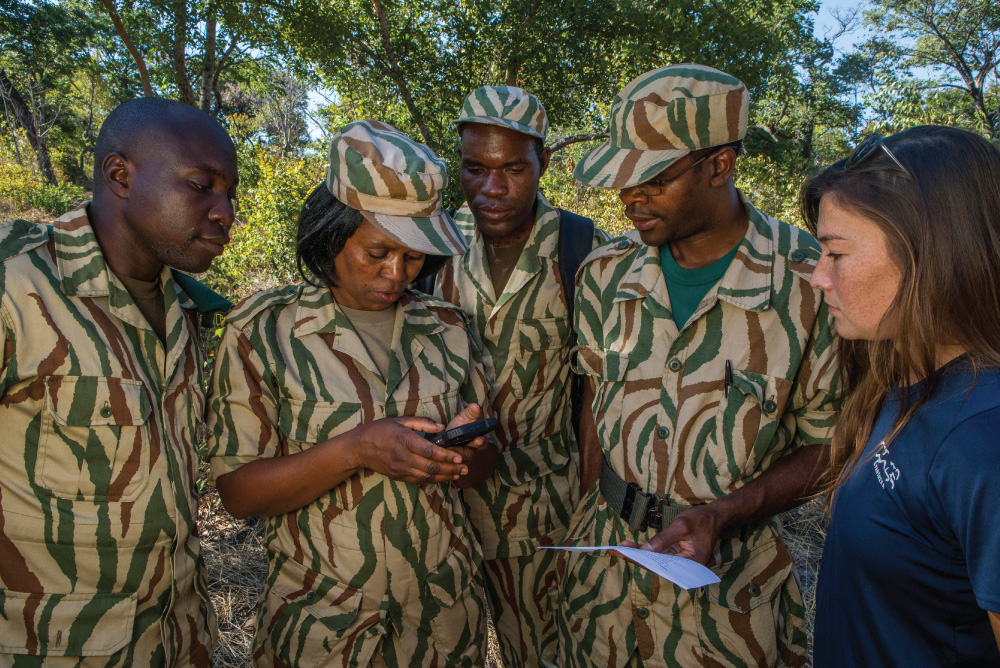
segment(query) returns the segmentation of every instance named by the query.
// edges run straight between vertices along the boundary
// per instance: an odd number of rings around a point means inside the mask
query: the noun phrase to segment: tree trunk
[[[38,134],[31,110],[8,77],[5,69],[0,69],[0,93],[10,102],[17,120],[25,131],[27,138],[35,153],[39,170],[46,182],[54,186],[58,184],[56,179],[47,147],[43,137]]]
[[[206,113],[210,113],[213,99],[213,83],[215,79],[217,18],[215,9],[210,6],[207,13],[206,22],[206,35],[201,80],[200,108]]]
[[[142,87],[144,92],[147,97],[155,97],[152,88],[147,68],[144,59],[132,42],[127,33],[120,17],[115,8],[112,0],[102,0],[102,3],[112,20],[117,33],[136,64],[139,72]]]
[[[2,96],[4,105],[4,117],[5,123],[9,131],[16,160],[20,167],[24,169],[24,161],[21,154],[20,147],[20,143],[16,131],[15,121],[11,116],[11,112],[6,100],[6,95]]]
[[[179,93],[180,101],[191,106],[196,106],[195,96],[189,80],[186,63],[187,31],[188,14],[187,9],[187,0],[174,0],[174,32],[173,55],[171,63]]]
[[[399,66],[394,50],[391,44],[390,33],[382,0],[371,0],[379,22],[383,46],[385,48],[390,67],[390,73],[403,101],[420,132],[425,144],[432,145],[432,139],[424,121],[422,114],[413,101],[408,85]]]

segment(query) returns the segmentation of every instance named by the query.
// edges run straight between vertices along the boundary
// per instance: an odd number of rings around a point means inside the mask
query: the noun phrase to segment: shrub
[[[30,207],[42,210],[55,217],[59,216],[73,208],[86,199],[86,193],[83,188],[70,183],[66,183],[55,186],[45,186],[30,192],[28,196],[28,203]]]
[[[240,150],[239,160],[240,184],[238,195],[237,223],[232,231],[232,241],[222,256],[215,261],[207,279],[231,299],[239,299],[251,293],[255,287],[296,280],[295,247],[298,214],[305,197],[323,179],[323,162],[321,157],[281,157],[262,147],[257,146]]]
[[[0,159],[0,216],[6,218],[14,216],[30,207],[29,197],[41,187],[41,183],[35,174],[14,162]]]

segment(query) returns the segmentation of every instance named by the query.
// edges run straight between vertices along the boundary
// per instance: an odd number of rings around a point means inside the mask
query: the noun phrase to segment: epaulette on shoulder
[[[459,307],[443,299],[420,292],[419,295],[412,295],[419,298],[424,306],[430,310],[438,310],[443,309],[458,314],[463,321],[468,322],[469,318],[468,314]]]
[[[245,298],[235,305],[226,319],[228,324],[241,329],[266,309],[279,305],[292,303],[297,299],[302,290],[303,286],[286,284],[256,293]]]
[[[787,255],[788,267],[791,272],[802,278],[809,279],[822,253],[820,243],[808,232],[796,227],[791,226],[791,236]]]
[[[52,228],[51,224],[35,223],[19,219],[15,219],[0,223],[0,262],[4,262],[11,258],[29,251],[47,243]]]
[[[613,238],[596,248],[584,258],[581,267],[602,258],[624,256],[630,253],[642,245],[636,230],[629,233]]]

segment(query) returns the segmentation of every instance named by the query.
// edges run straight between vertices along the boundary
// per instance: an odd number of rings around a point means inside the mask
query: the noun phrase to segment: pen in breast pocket
[[[725,364],[724,381],[724,397],[728,399],[728,393],[733,381],[732,366],[731,361],[727,360]]]

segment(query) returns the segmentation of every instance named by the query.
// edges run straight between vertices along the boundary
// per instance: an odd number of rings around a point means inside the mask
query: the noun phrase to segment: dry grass
[[[215,653],[215,665],[221,668],[242,668],[250,666],[255,604],[266,574],[266,559],[263,548],[264,522],[259,518],[243,521],[233,519],[220,505],[218,493],[206,484],[199,508],[202,536],[202,548],[207,567],[209,588],[219,621],[219,643]],[[814,591],[826,528],[826,513],[821,501],[815,500],[783,515],[783,536],[795,560],[806,604],[808,634],[811,639],[814,608]],[[499,655],[499,646],[491,623],[486,668],[503,668]]]
[[[219,637],[213,663],[217,668],[242,668],[251,666],[250,656],[252,645],[256,603],[265,578],[267,561],[263,547],[264,519],[235,520],[222,508],[216,489],[206,485],[199,506],[199,518],[202,535],[202,551],[206,565],[209,591],[218,617]]]
[[[21,219],[33,223],[52,222],[53,216],[48,212],[40,209],[32,208],[26,210],[15,205],[6,199],[0,198],[0,221],[4,221],[12,219]]]
[[[824,497],[811,501],[782,515],[782,537],[795,562],[797,574],[801,585],[806,613],[806,622],[807,634],[810,641],[810,659],[815,611],[815,589],[826,533],[828,518]]]

